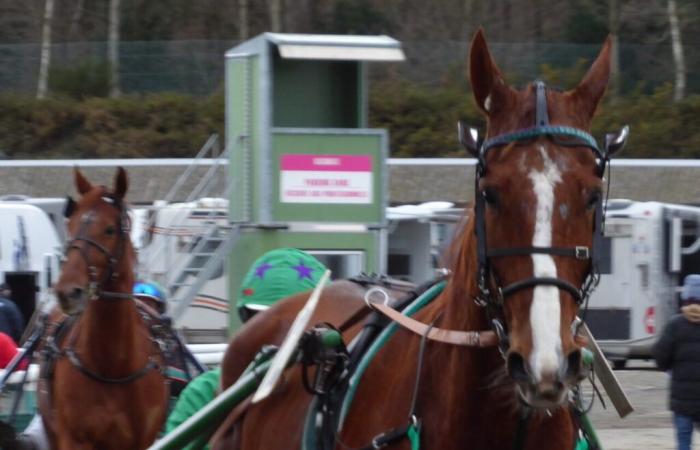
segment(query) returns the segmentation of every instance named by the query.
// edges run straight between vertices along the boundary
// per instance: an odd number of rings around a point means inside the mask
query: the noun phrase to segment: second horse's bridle
[[[128,220],[126,209],[121,201],[112,196],[106,195],[101,198],[119,211],[119,222],[116,227],[117,243],[114,253],[103,245],[85,235],[86,229],[92,222],[95,216],[95,210],[89,211],[82,216],[80,226],[75,236],[67,242],[64,251],[63,258],[65,259],[71,250],[77,250],[88,268],[89,284],[87,291],[89,300],[98,298],[113,299],[132,299],[131,293],[127,294],[105,290],[103,286],[116,279],[119,275],[117,268],[125,253],[126,239],[126,232]],[[93,247],[104,255],[108,264],[103,276],[99,280],[97,267],[91,263],[87,249]],[[75,210],[75,202],[72,198],[68,197],[64,213],[64,217],[70,217]],[[88,245],[78,245],[79,242],[84,242]]]

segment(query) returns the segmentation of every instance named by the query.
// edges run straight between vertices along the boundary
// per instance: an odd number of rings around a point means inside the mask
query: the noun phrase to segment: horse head
[[[133,285],[132,260],[134,256],[128,232],[128,217],[124,199],[128,186],[126,171],[120,167],[116,172],[113,189],[109,190],[104,186],[93,186],[76,167],[74,174],[75,187],[80,196],[77,202],[68,197],[65,213],[69,238],[66,244],[60,277],[54,287],[61,309],[68,314],[77,314],[83,311],[88,301],[100,297],[123,297],[122,292],[130,293],[131,285]]]
[[[579,381],[582,369],[581,347],[574,333],[579,307],[595,283],[594,234],[599,233],[602,210],[602,178],[608,156],[617,148],[609,145],[602,151],[589,133],[592,118],[607,86],[610,73],[610,39],[606,41],[599,55],[579,85],[568,91],[559,91],[548,88],[541,82],[533,83],[519,91],[506,84],[489,51],[483,32],[479,30],[473,39],[470,52],[469,73],[475,101],[488,120],[486,139],[478,145],[475,132],[469,136],[460,128],[462,141],[478,160],[474,223],[477,239],[477,258],[480,298],[492,313],[496,330],[500,335],[508,373],[516,383],[521,398],[531,406],[547,408],[562,404],[570,387]]]

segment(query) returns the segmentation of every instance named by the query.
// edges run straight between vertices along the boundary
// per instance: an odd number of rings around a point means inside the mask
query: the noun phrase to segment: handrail
[[[205,174],[186,198],[185,202],[190,202],[208,192],[216,179],[215,173],[222,167],[226,167],[228,156],[228,150],[224,148],[224,151],[219,153],[209,166]],[[198,166],[197,162],[205,156],[218,150],[218,135],[213,133],[204,145],[193,162],[178,179],[165,197],[164,207],[170,202]],[[153,267],[159,259],[170,260],[169,255],[163,253],[169,250],[169,237],[165,236],[162,240],[163,244],[152,251],[146,252],[142,261],[140,273],[145,273],[147,278],[155,278]],[[175,214],[169,222],[167,227],[181,227],[189,214],[188,208],[184,208]],[[153,214],[149,218],[146,225],[146,230],[152,230],[155,226],[158,216],[159,207],[152,207]],[[213,210],[208,213],[208,219],[214,214]],[[166,268],[165,273],[173,272]]]

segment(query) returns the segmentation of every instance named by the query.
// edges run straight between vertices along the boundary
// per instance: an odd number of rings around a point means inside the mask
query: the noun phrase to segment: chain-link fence
[[[199,40],[195,41],[167,41],[121,42],[119,47],[120,59],[119,75],[121,92],[136,93],[169,91],[199,95],[207,95],[222,86],[224,74],[224,52],[237,44],[233,41]],[[542,76],[542,68],[545,64],[555,70],[566,71],[579,66],[582,73],[586,66],[580,60],[591,61],[600,49],[600,45],[532,43],[491,43],[490,47],[498,64],[514,83],[524,82]],[[404,64],[373,65],[372,76],[374,80],[389,77],[399,77],[423,84],[439,84],[449,77],[464,77],[468,47],[468,42],[446,41],[434,42],[419,41],[402,43],[408,59]],[[623,93],[641,87],[648,91],[663,83],[674,81],[674,65],[669,43],[654,45],[622,44],[620,48],[620,85]],[[40,57],[40,44],[0,45],[0,92],[10,91],[30,94],[36,91]],[[53,71],[74,67],[84,61],[96,61],[106,65],[107,46],[105,42],[54,43],[51,48],[51,65]],[[685,51],[687,79],[687,93],[700,93],[700,54],[698,46],[686,44]]]

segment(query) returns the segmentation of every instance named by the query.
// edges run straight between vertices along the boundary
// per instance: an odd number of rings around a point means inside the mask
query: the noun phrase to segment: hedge
[[[224,94],[220,92],[205,98],[176,94],[154,94],[143,96],[126,96],[117,99],[91,98],[80,100],[65,98],[51,98],[43,100],[4,94],[0,96],[0,156],[13,159],[31,158],[110,158],[151,157],[192,157],[212,132],[222,133],[224,128]],[[456,122],[459,118],[483,130],[484,120],[476,108],[466,82],[447,82],[441,87],[428,87],[395,80],[376,83],[370,97],[370,125],[389,129],[392,157],[432,157],[465,155],[456,142]],[[694,95],[674,104],[672,100],[672,87],[666,84],[650,94],[644,94],[642,89],[613,103],[608,98],[604,102],[594,123],[593,134],[602,139],[605,132],[614,131],[624,124],[630,124],[631,138],[628,146],[621,156],[651,158],[700,158],[700,95]]]

